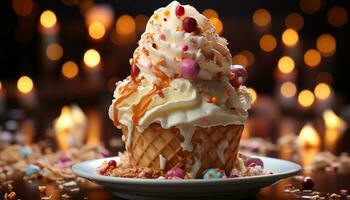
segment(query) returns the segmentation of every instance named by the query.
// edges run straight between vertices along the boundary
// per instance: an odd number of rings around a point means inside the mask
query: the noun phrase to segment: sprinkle
[[[213,96],[211,99],[211,103],[216,104],[217,104],[217,97]]]
[[[138,178],[145,178],[146,173],[143,171],[142,171],[138,174]]]
[[[38,173],[40,171],[40,167],[36,165],[31,164],[29,165],[28,166],[26,170],[26,175],[28,176],[32,176],[34,174]]]
[[[162,40],[166,40],[165,34],[163,33],[162,32],[159,36],[160,39]]]
[[[155,49],[157,49],[157,45],[154,43],[152,43],[152,47]]]
[[[164,20],[166,23],[167,19],[168,18],[163,18],[163,22]]]
[[[65,187],[73,187],[77,186],[77,183],[74,181],[70,181],[65,183],[62,185]]]
[[[165,96],[165,95],[161,89],[158,93],[158,95],[162,98],[166,97]]]
[[[120,86],[118,85],[122,84],[122,81],[117,81],[116,84],[116,86]]]
[[[182,46],[182,50],[185,51],[187,51],[189,48],[189,46],[185,44]]]
[[[169,17],[169,13],[170,14],[169,10],[165,10],[164,13],[165,16]]]

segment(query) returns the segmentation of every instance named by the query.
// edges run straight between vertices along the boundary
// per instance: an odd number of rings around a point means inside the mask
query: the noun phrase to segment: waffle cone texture
[[[239,143],[244,126],[240,125],[217,126],[215,127],[205,128],[197,127],[192,137],[191,143],[194,146],[192,151],[183,150],[181,143],[183,143],[184,139],[178,128],[163,129],[158,123],[153,123],[141,133],[135,128],[133,128],[131,139],[132,139],[130,147],[127,149],[130,165],[137,168],[150,168],[156,171],[166,171],[174,167],[178,167],[189,173],[194,173],[195,178],[199,178],[206,169],[211,168],[217,168],[225,170],[228,175],[230,173],[234,165],[237,155]],[[124,137],[128,139],[128,135],[127,127],[122,127]],[[161,168],[161,157],[165,158],[165,167]],[[227,143],[220,153],[219,150],[222,143],[223,142]]]

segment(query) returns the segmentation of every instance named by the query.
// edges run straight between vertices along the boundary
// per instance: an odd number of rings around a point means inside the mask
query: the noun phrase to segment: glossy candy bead
[[[27,166],[26,173],[27,176],[32,176],[34,174],[38,173],[40,171],[40,167],[36,165],[31,164]]]
[[[179,72],[182,77],[188,79],[193,79],[197,78],[198,75],[200,70],[200,66],[198,64],[195,60],[188,58],[186,58],[182,60],[179,65]]]
[[[108,162],[108,166],[112,167],[116,167],[117,165],[116,161],[115,160],[111,160]]]
[[[301,182],[302,189],[305,190],[312,190],[314,186],[314,183],[311,177],[304,177]]]
[[[184,7],[180,5],[179,5],[175,8],[175,12],[176,16],[180,16],[184,15],[185,11]]]
[[[239,87],[239,86],[244,84],[248,76],[247,71],[243,66],[239,65],[231,65],[230,67],[231,77],[232,75],[230,82],[231,83],[233,87]]]
[[[226,176],[225,172],[223,170],[211,168],[207,170],[206,170],[203,176],[203,179],[219,179],[224,177],[225,176]]]
[[[168,173],[165,174],[165,178],[168,179],[184,179],[184,178],[186,174],[181,168],[173,167],[175,168],[173,168],[166,172]]]
[[[248,157],[245,161],[245,166],[248,167],[256,167],[254,166],[258,165],[262,168],[264,168],[264,164],[262,160],[260,158],[252,156],[253,157]]]
[[[189,33],[190,33],[196,30],[197,28],[197,22],[194,18],[190,17],[186,17],[182,22],[182,24],[183,30]]]

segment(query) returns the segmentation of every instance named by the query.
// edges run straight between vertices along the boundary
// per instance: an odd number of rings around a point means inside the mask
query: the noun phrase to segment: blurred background
[[[103,143],[113,149],[123,149],[119,132],[108,118],[107,111],[112,99],[115,83],[129,75],[130,70],[129,61],[148,20],[154,10],[167,5],[171,1],[133,1],[111,0],[100,1],[84,0],[6,0],[0,2],[0,42],[0,142],[29,144],[39,140],[65,140],[56,136],[61,132],[70,131],[85,143],[96,145]],[[244,132],[244,138],[259,137],[273,142],[286,135],[297,136],[303,144],[337,152],[337,148],[349,144],[350,136],[347,130],[347,124],[350,120],[350,87],[347,70],[350,63],[350,48],[349,7],[346,0],[295,0],[273,1],[260,0],[240,1],[220,1],[203,0],[199,1],[179,1],[183,4],[191,4],[210,19],[219,34],[228,40],[234,63],[245,66],[249,73],[247,84],[254,100],[251,116]]]

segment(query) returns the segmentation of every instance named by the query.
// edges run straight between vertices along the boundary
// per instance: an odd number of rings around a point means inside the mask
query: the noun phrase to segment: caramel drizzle
[[[142,116],[143,116],[152,100],[152,97],[157,94],[162,89],[169,86],[170,82],[170,78],[167,76],[162,72],[158,70],[152,70],[152,71],[160,80],[160,81],[154,84],[152,90],[146,95],[142,97],[139,103],[132,106],[133,114],[132,120],[137,124]]]
[[[139,120],[143,116],[152,100],[152,97],[155,95],[162,89],[169,86],[171,78],[169,77],[159,70],[157,70],[153,69],[152,72],[158,77],[160,81],[154,84],[153,87],[149,93],[141,98],[139,103],[132,105],[133,116],[132,119],[135,124],[138,124]],[[114,125],[116,126],[120,124],[119,120],[118,119],[118,111],[117,106],[135,92],[136,92],[138,87],[140,83],[140,79],[134,78],[128,83],[128,84],[121,88],[120,95],[120,96],[114,103]]]

